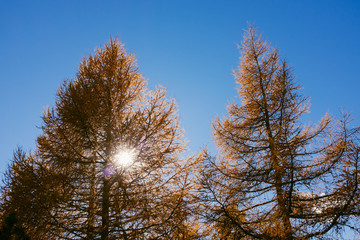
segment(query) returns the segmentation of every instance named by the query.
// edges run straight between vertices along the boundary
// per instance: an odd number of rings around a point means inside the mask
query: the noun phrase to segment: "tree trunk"
[[[104,176],[103,184],[102,199],[102,221],[101,240],[106,240],[108,239],[109,231],[109,193],[111,184],[109,179],[106,178],[106,176]]]
[[[93,174],[90,177],[90,194],[89,198],[88,215],[87,237],[86,239],[93,240],[94,238],[94,229],[95,223],[94,225],[95,219],[95,187],[96,181],[95,177],[96,173],[96,167],[94,162],[92,165],[91,173]]]

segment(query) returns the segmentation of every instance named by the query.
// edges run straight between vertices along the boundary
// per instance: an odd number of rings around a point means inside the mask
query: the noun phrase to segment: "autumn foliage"
[[[344,112],[339,119],[326,114],[318,124],[304,123],[303,117],[309,110],[309,100],[300,93],[301,87],[297,82],[288,63],[280,58],[278,50],[273,48],[250,26],[240,47],[241,53],[240,65],[234,73],[241,102],[228,104],[227,115],[213,121],[213,135],[218,151],[216,155],[205,149],[196,157],[185,157],[186,145],[178,119],[177,106],[174,100],[166,98],[165,87],[158,87],[153,91],[148,89],[147,82],[139,72],[134,56],[126,52],[123,45],[116,39],[112,39],[101,48],[81,61],[75,78],[64,82],[59,88],[54,107],[46,110],[43,115],[42,133],[37,139],[37,149],[28,153],[18,148],[5,175],[1,193],[0,230],[0,236],[17,239],[21,236],[26,239],[184,239],[316,239],[341,237],[344,230],[360,231],[358,222],[360,193],[359,186],[359,127],[353,127],[350,114]]]
[[[190,214],[187,193],[189,186],[188,177],[189,173],[187,164],[180,155],[185,149],[182,132],[179,126],[176,106],[174,101],[165,98],[165,89],[159,86],[154,92],[147,89],[145,80],[138,71],[133,55],[128,55],[119,41],[112,39],[103,48],[97,49],[95,54],[83,59],[75,79],[63,83],[58,92],[55,108],[47,109],[43,116],[43,133],[37,140],[37,150],[33,153],[26,154],[19,151],[9,170],[7,177],[8,181],[3,189],[3,205],[5,212],[15,211],[33,239],[159,239],[192,238],[192,223],[188,222]],[[116,157],[123,152],[131,155],[131,161],[125,165]]]
[[[205,150],[199,157],[203,163],[201,174],[200,198],[204,204],[205,217],[214,227],[214,238],[223,239],[308,239],[321,236],[332,236],[345,226],[356,227],[356,221],[352,218],[359,213],[358,203],[360,193],[358,188],[359,168],[359,128],[351,128],[351,117],[345,113],[339,121],[327,115],[317,124],[304,124],[302,118],[309,108],[308,100],[299,93],[300,87],[296,82],[291,69],[285,60],[281,60],[277,50],[270,47],[269,43],[263,41],[254,28],[250,27],[241,46],[241,61],[235,76],[242,104],[233,103],[228,106],[228,115],[222,119],[216,119],[213,124],[214,136],[219,152],[218,157],[213,157]]]

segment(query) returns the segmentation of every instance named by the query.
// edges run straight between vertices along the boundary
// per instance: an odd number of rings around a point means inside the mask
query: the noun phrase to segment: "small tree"
[[[236,81],[240,86],[238,92],[241,99],[241,105],[234,103],[228,106],[228,116],[221,120],[217,119],[213,124],[215,140],[220,151],[218,158],[212,157],[205,151],[200,155],[203,162],[201,184],[201,197],[205,207],[207,220],[214,225],[214,236],[220,239],[306,239],[334,234],[348,226],[359,231],[359,225],[355,224],[359,211],[359,128],[350,128],[350,115],[344,114],[342,120],[336,120],[326,115],[317,126],[312,124],[305,126],[300,117],[309,110],[308,100],[299,94],[300,87],[296,83],[291,69],[285,60],[280,60],[278,52],[258,36],[254,27],[249,27],[241,47],[241,64],[235,73]]]
[[[28,234],[34,239],[48,239],[55,235],[59,235],[61,230],[57,225],[56,221],[53,217],[54,209],[60,202],[64,202],[68,194],[66,193],[70,190],[68,187],[68,174],[58,169],[54,169],[33,153],[26,154],[20,147],[14,154],[13,160],[4,176],[3,185],[1,189],[0,207],[1,207],[0,215],[1,219],[5,219],[10,216],[16,216],[17,224],[23,227]]]

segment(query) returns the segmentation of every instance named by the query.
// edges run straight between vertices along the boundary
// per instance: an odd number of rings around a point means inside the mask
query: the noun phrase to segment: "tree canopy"
[[[26,152],[18,148],[5,175],[0,198],[0,239],[125,239],[225,239],[319,239],[339,237],[346,230],[360,231],[359,225],[360,203],[359,177],[360,127],[354,126],[350,114],[343,112],[339,119],[327,113],[318,124],[304,122],[303,116],[309,111],[309,100],[300,93],[301,88],[286,60],[280,58],[278,50],[273,48],[250,26],[240,47],[241,53],[240,65],[234,73],[241,103],[233,102],[227,106],[227,115],[213,121],[213,135],[218,151],[216,156],[205,149],[196,157],[185,157],[187,146],[180,124],[175,101],[167,98],[165,88],[161,86],[152,91],[147,88],[147,81],[139,72],[134,56],[127,53],[122,43],[114,38],[82,60],[74,79],[63,82],[57,93],[54,107],[48,107],[43,114],[42,134],[37,138],[35,151]]]
[[[65,239],[151,239],[155,238],[172,239],[190,235],[188,199],[186,195],[190,184],[187,180],[189,174],[186,162],[181,155],[185,148],[182,131],[179,126],[176,103],[165,98],[165,89],[159,86],[154,92],[147,89],[147,82],[138,71],[134,56],[127,54],[122,44],[117,39],[112,39],[102,48],[97,49],[95,54],[83,59],[75,79],[71,81],[65,81],[58,91],[55,107],[47,109],[43,116],[43,133],[37,140],[37,150],[31,154],[18,153],[10,171],[4,206],[22,216],[23,224],[30,230],[31,238],[42,239],[58,238]],[[23,195],[24,201],[20,206],[16,204],[16,199]],[[28,212],[28,206],[34,206],[35,210]],[[32,216],[37,211],[38,216]],[[21,184],[21,188],[14,187]]]
[[[302,117],[309,110],[309,100],[300,94],[300,88],[286,60],[281,60],[278,52],[258,35],[255,28],[251,27],[246,33],[241,46],[241,58],[240,65],[235,73],[241,104],[233,103],[228,106],[228,116],[214,121],[213,125],[215,141],[219,150],[219,157],[212,157],[206,150],[199,156],[203,163],[201,170],[201,199],[205,204],[205,216],[208,222],[214,225],[215,236],[220,239],[308,239],[313,237],[332,236],[346,227],[359,229],[354,217],[359,215],[359,190],[358,186],[359,170],[359,127],[351,128],[351,115],[344,113],[340,120],[327,115],[317,124],[304,124]]]

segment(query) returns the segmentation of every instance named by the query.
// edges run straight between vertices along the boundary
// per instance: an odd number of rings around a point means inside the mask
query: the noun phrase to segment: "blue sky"
[[[0,106],[0,172],[4,172],[15,148],[22,145],[26,150],[34,149],[36,137],[42,132],[36,127],[42,125],[41,116],[45,105],[54,105],[57,88],[62,81],[74,77],[80,60],[112,37],[117,37],[124,42],[127,49],[137,56],[140,71],[149,81],[149,87],[153,89],[158,83],[168,88],[168,96],[177,99],[182,126],[185,130],[191,151],[195,153],[211,141],[211,120],[226,113],[226,105],[233,100],[240,101],[236,96],[234,79],[232,73],[239,63],[239,52],[236,45],[241,42],[243,32],[249,22],[254,23],[268,40],[276,47],[280,49],[280,53],[293,67],[299,83],[304,87],[303,94],[311,97],[311,113],[306,119],[316,122],[327,112],[338,113],[341,107],[352,112],[356,122],[360,122],[359,96],[360,78],[359,74],[360,58],[360,1],[306,1],[260,1],[256,0],[240,1],[198,1],[194,0],[168,1],[135,0],[121,1],[9,1],[1,0],[0,5],[0,79],[1,83]]]

